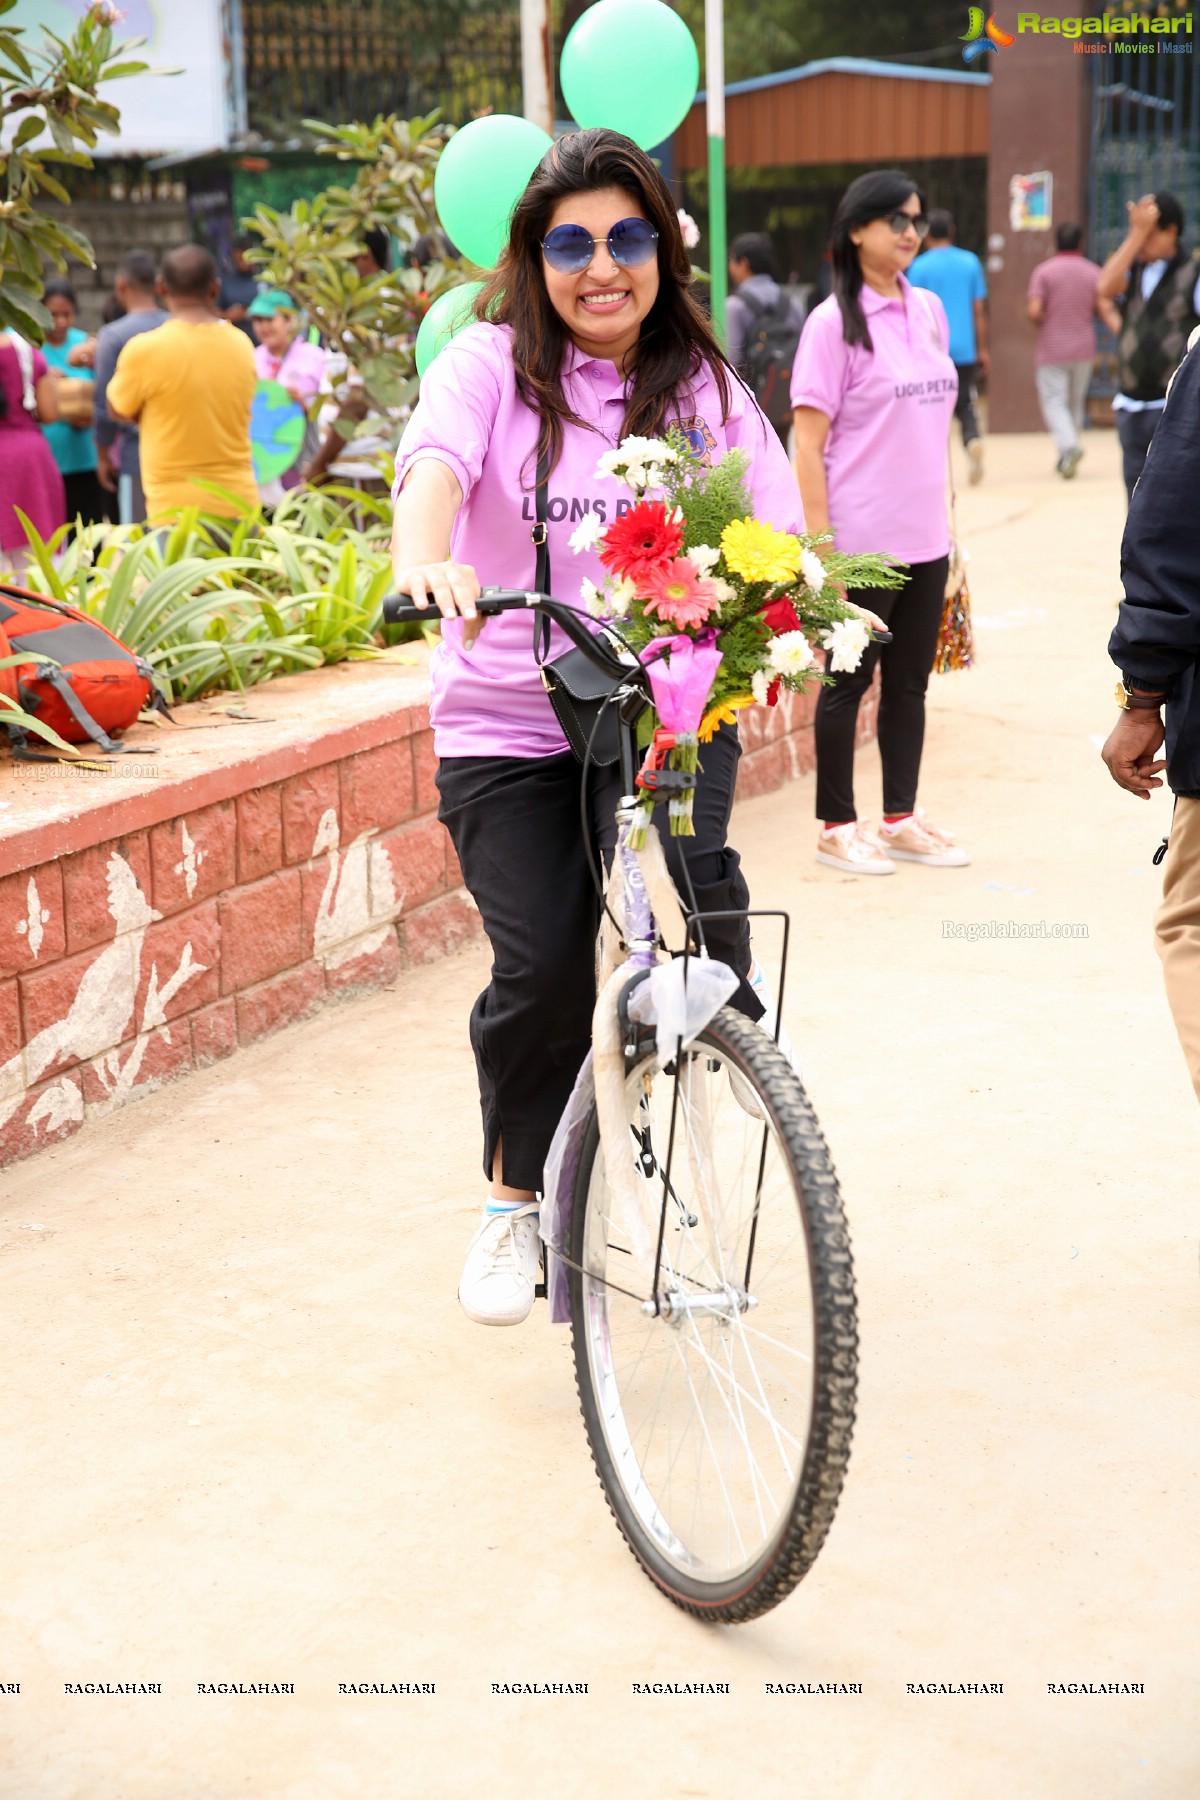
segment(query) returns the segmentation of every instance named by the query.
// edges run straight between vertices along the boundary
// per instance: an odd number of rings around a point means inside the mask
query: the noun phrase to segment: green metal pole
[[[725,304],[727,293],[727,232],[725,154],[725,84],[723,28],[723,0],[705,0],[706,99],[711,297],[713,323],[720,342],[725,343]]]

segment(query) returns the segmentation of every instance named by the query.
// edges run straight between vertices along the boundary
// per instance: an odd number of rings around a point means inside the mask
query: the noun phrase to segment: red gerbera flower
[[[762,609],[761,616],[773,635],[802,630],[802,625],[791,600],[781,596]]]
[[[650,502],[642,501],[608,527],[600,553],[602,564],[611,571],[640,585],[649,574],[669,563],[681,554],[683,543],[682,522],[659,501]]]

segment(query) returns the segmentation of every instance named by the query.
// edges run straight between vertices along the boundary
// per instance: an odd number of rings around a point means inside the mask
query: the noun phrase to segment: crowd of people
[[[1054,252],[1034,268],[1026,300],[1026,317],[1036,330],[1035,379],[1044,424],[1056,443],[1056,473],[1072,480],[1084,455],[1081,434],[1097,364],[1097,321],[1109,331],[1115,344],[1116,381],[1111,403],[1121,445],[1127,495],[1131,496],[1165,402],[1167,385],[1200,318],[1200,264],[1183,242],[1184,216],[1178,197],[1164,190],[1130,203],[1127,235],[1101,268],[1083,253],[1083,228],[1067,221],[1056,228]],[[906,273],[909,284],[937,295],[945,312],[958,387],[955,406],[972,485],[984,477],[984,446],[979,414],[979,382],[990,374],[986,274],[978,256],[957,244],[954,217],[946,209],[932,209]],[[764,402],[769,366],[796,352],[806,323],[834,290],[833,242],[827,246],[805,308],[792,291],[780,285],[773,243],[767,232],[738,235],[729,246],[728,271],[731,289],[726,305],[726,341],[731,360]],[[763,404],[786,442],[792,422]]]
[[[685,420],[714,453],[745,447],[756,511],[779,529],[829,535],[841,552],[882,552],[903,572],[901,586],[849,594],[891,638],[821,686],[815,717],[817,862],[845,876],[889,876],[902,861],[941,871],[967,866],[970,855],[919,803],[927,689],[950,587],[953,420],[958,419],[971,482],[984,475],[976,383],[989,372],[986,276],[977,257],[956,245],[954,220],[899,170],[873,171],[849,183],[832,221],[826,291],[805,311],[780,283],[768,234],[743,234],[730,245],[726,347],[699,302],[677,211],[659,170],[631,141],[607,130],[572,132],[547,153],[516,207],[501,262],[475,303],[474,319],[429,366],[396,453],[393,559],[397,590],[443,614],[431,698],[440,810],[493,948],[492,975],[471,1016],[489,1191],[459,1286],[464,1310],[484,1324],[516,1324],[531,1309],[538,1256],[537,1201],[547,1149],[589,1040],[598,903],[580,827],[578,777],[540,675],[527,617],[477,618],[480,581],[527,587],[538,566],[589,574],[553,509],[531,539],[527,502],[532,482],[585,494],[602,443],[659,435]],[[53,327],[43,350],[0,339],[0,548],[19,559],[26,516],[45,538],[70,517],[157,520],[192,504],[220,516],[347,466],[346,423],[362,417],[353,382],[327,407],[333,358],[307,334],[289,294],[257,281],[239,250],[223,279],[209,251],[190,243],[155,261],[132,251],[118,267],[110,318],[93,339],[79,329],[75,294],[60,280],[46,289]],[[1117,424],[1131,497],[1200,312],[1200,286],[1175,197],[1162,192],[1131,205],[1128,237],[1101,269],[1083,257],[1080,227],[1066,223],[1030,282],[1026,312],[1037,333],[1037,388],[1062,478],[1075,476],[1098,319],[1118,336]],[[1165,479],[1136,496],[1125,608],[1112,653],[1125,656],[1128,718],[1109,760],[1121,783],[1143,794],[1158,783],[1162,702],[1177,701],[1184,739],[1170,750],[1190,801],[1163,958],[1184,972],[1193,1065],[1200,1094],[1200,1017],[1193,1004],[1200,947],[1200,798],[1191,674],[1200,651],[1200,606],[1180,596],[1164,625],[1161,544],[1186,521],[1194,461],[1188,432],[1155,464]],[[758,1019],[766,1003],[744,916],[750,897],[728,834],[740,747],[735,724],[723,724],[705,749],[695,800],[696,837],[669,838],[668,861],[718,923],[709,946],[739,977],[733,1004]],[[259,382],[275,382],[309,422],[294,464],[265,492],[254,481],[249,418]],[[858,708],[878,666],[882,810],[877,828],[860,819],[853,777]],[[591,792],[592,855],[610,850],[615,774],[599,770]],[[368,232],[358,255],[364,277],[388,267],[387,234]],[[414,254],[453,254],[433,239]]]
[[[375,452],[395,447],[381,438],[349,446],[338,419],[365,415],[352,390],[349,403],[334,398],[335,376],[345,373],[345,359],[317,342],[289,294],[257,277],[245,262],[250,240],[237,240],[231,266],[222,276],[211,253],[197,244],[179,245],[159,259],[134,249],[120,259],[101,325],[94,334],[80,328],[78,295],[68,280],[54,277],[45,286],[45,304],[52,324],[40,349],[9,333],[0,336],[0,550],[9,573],[20,575],[32,555],[22,515],[45,541],[65,525],[138,524],[169,517],[187,504],[217,516],[231,516],[246,503],[272,506],[303,480],[378,478]],[[255,476],[251,420],[256,391],[262,382],[274,382],[304,415],[303,436],[291,467],[258,481]],[[364,277],[383,272],[391,263],[388,233],[369,229],[357,262]]]

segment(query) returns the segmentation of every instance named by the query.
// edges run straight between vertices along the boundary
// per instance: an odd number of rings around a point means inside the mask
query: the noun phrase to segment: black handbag
[[[550,621],[541,614],[534,615],[534,652],[541,678],[557,718],[577,760],[603,766],[615,765],[619,756],[616,707],[608,704],[620,682],[597,667],[583,651],[574,647],[550,661],[545,660],[550,641]],[[546,594],[552,593],[547,525],[549,458],[545,453],[539,458],[535,504],[536,522],[530,534],[536,551],[534,589]]]

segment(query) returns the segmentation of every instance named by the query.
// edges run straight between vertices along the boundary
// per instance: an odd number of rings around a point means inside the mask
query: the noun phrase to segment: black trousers
[[[979,364],[971,363],[964,365],[955,365],[958,378],[958,393],[954,411],[954,415],[960,423],[964,448],[981,435],[976,412],[977,393],[976,378]]]
[[[95,469],[64,475],[64,482],[68,520],[72,527],[69,537],[74,537],[74,522],[78,515],[85,525],[101,522],[115,522],[117,514],[116,496],[108,493],[101,487]]]
[[[580,809],[581,766],[570,754],[543,758],[443,758],[438,767],[439,816],[448,829],[493,951],[492,979],[471,1010],[470,1034],[478,1071],[483,1127],[485,1177],[490,1179],[497,1142],[502,1142],[502,1180],[513,1187],[539,1191],[548,1147],[590,1043],[595,991],[595,941],[602,909],[584,853]],[[740,752],[736,729],[725,726],[701,752],[702,769],[694,800],[695,837],[670,838],[664,807],[658,814],[668,865],[687,905],[680,861],[685,860],[700,911],[746,910],[750,896],[737,853],[726,842]],[[755,1019],[763,1009],[745,978],[751,965],[749,922],[743,917],[704,926],[710,955],[729,964],[744,978],[731,1003]],[[599,857],[608,857],[614,845],[619,779],[615,768],[589,771],[588,807],[593,846]]]
[[[904,814],[915,807],[925,725],[925,695],[938,639],[949,559],[945,556],[931,562],[908,565],[909,580],[898,590],[857,590],[849,598],[874,611],[888,623],[894,641],[886,647],[871,643],[854,674],[836,674],[833,685],[821,688],[815,715],[814,732],[817,763],[816,817],[830,824],[856,819],[853,780],[855,739],[859,704],[871,681],[876,662],[881,662],[881,691],[877,730],[883,773],[883,813]]]
[[[1117,409],[1115,413],[1119,440],[1122,451],[1123,476],[1127,492],[1127,500],[1131,500],[1136,483],[1140,476],[1157,425],[1162,416],[1161,407],[1136,411]]]

